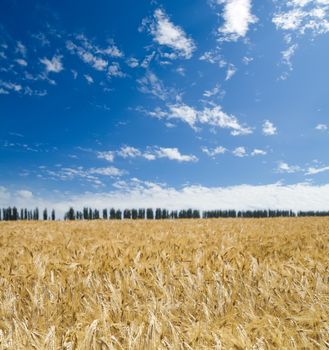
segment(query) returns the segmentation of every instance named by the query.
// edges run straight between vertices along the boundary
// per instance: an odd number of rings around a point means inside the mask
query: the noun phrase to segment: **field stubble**
[[[329,349],[329,218],[282,218],[277,219],[221,219],[207,220],[145,221],[39,222],[0,222],[0,349],[171,349]]]

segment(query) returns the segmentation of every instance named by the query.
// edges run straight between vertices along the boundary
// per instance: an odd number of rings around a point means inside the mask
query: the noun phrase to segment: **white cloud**
[[[93,84],[94,82],[93,78],[89,75],[85,74],[84,77],[88,83],[89,84]]]
[[[148,94],[150,94],[157,97],[162,100],[166,100],[168,98],[169,94],[169,90],[165,87],[163,83],[153,72],[149,71],[147,71],[144,77],[141,78],[137,80],[138,86],[139,84],[138,90],[143,93]]]
[[[147,160],[152,161],[162,158],[166,158],[170,160],[174,160],[180,162],[194,162],[198,160],[197,156],[191,155],[185,155],[180,152],[176,147],[172,148],[155,146],[151,146],[147,147],[145,151],[139,149],[131,146],[125,145],[116,151],[100,152],[96,153],[98,158],[107,160],[113,162],[115,156],[121,157],[125,159],[128,158],[143,158]]]
[[[186,72],[185,68],[181,66],[177,68],[176,71],[179,75],[184,76],[185,76]]]
[[[302,170],[299,166],[295,165],[289,165],[288,163],[284,162],[279,162],[277,169],[277,172],[280,173],[294,173],[302,171]]]
[[[225,61],[220,53],[219,54],[220,50],[219,48],[215,48],[217,49],[212,49],[214,50],[204,52],[199,58],[199,60],[208,62],[209,63],[214,64],[218,64],[222,69],[225,65],[226,67],[227,62]]]
[[[116,58],[120,58],[124,56],[123,52],[114,44],[110,44],[107,48],[103,49],[101,49],[96,46],[96,52],[101,54]]]
[[[266,151],[259,149],[255,149],[251,152],[251,156],[266,155],[267,153]]]
[[[46,198],[35,196],[25,199],[11,192],[4,187],[0,187],[0,207],[14,206],[26,208],[55,208],[57,217],[62,217],[70,206],[80,210],[85,206],[99,209],[113,207],[122,209],[129,208],[150,207],[154,208],[158,207],[172,209],[195,208],[202,210],[229,209],[243,210],[266,209],[290,209],[295,211],[304,210],[328,210],[329,184],[318,186],[302,183],[291,185],[283,185],[279,183],[255,186],[249,185],[242,185],[227,187],[207,187],[198,185],[176,188],[165,185],[147,181],[141,181],[137,179],[131,179],[125,182],[118,182],[117,190],[98,192],[89,192],[77,195],[72,194],[52,193]]]
[[[46,167],[41,168],[42,174],[40,174],[41,178],[45,178],[55,180],[66,181],[70,181],[79,179],[90,183],[96,187],[105,186],[99,176],[112,177],[120,177],[126,174],[126,171],[114,167],[96,168],[85,168],[80,166],[75,168],[69,167],[59,167],[55,169],[50,169]]]
[[[85,35],[80,34],[80,35],[75,36],[76,43],[69,39],[66,43],[66,47],[70,53],[77,55],[83,62],[90,65],[95,69],[99,71],[106,71],[108,67],[108,58],[119,58],[123,57],[123,52],[120,51],[116,45],[112,42],[105,48],[101,48],[92,41],[88,39]]]
[[[295,52],[298,47],[298,45],[297,44],[293,44],[286,50],[281,52],[282,56],[282,60],[284,64],[286,64],[289,68],[289,70],[291,70],[293,69],[291,60]]]
[[[29,87],[30,86],[25,86],[27,87],[24,87],[24,91],[22,92],[26,95],[31,96],[37,96],[42,97],[47,95],[47,90],[35,90]]]
[[[51,72],[58,73],[62,71],[64,69],[63,66],[62,61],[61,63],[62,56],[58,55],[54,55],[52,59],[48,60],[50,59],[44,58],[40,59],[40,61],[45,67],[47,73]]]
[[[120,156],[124,158],[134,158],[140,156],[141,156],[141,150],[140,152],[137,148],[129,146],[124,146],[116,153]]]
[[[143,68],[147,69],[149,66],[151,62],[155,56],[156,52],[154,50],[153,52],[145,57],[140,65]]]
[[[8,91],[21,92],[22,90],[22,86],[19,84],[14,83],[10,82],[8,82],[0,80],[0,86],[2,89],[2,94],[7,94],[10,92]]]
[[[33,38],[39,41],[40,42],[42,46],[50,46],[50,42],[47,38],[45,34],[41,32],[40,32],[36,34],[32,34],[32,38]]]
[[[202,152],[203,152],[208,155],[208,156],[213,157],[220,154],[224,154],[227,150],[227,149],[221,146],[217,146],[216,148],[210,149],[206,147],[202,147]]]
[[[329,14],[328,0],[291,0],[278,5],[278,10],[274,15],[272,20],[278,29],[303,34],[308,31],[315,35],[323,34],[329,32],[329,20],[328,22]]]
[[[19,190],[16,192],[18,196],[24,199],[29,199],[33,197],[33,193],[31,191],[25,190]]]
[[[219,84],[216,84],[214,88],[210,90],[205,90],[203,94],[203,96],[208,98],[211,97],[218,95],[221,91],[221,88]]]
[[[185,122],[191,126],[189,127],[195,128],[195,124],[197,121],[198,116],[198,112],[196,110],[189,106],[184,104],[176,104],[178,105],[173,105],[169,106],[170,111],[169,114],[165,114],[166,117],[179,119]]]
[[[263,134],[267,136],[271,136],[277,134],[277,129],[274,125],[273,123],[268,120],[265,120],[263,124],[262,129]]]
[[[161,9],[157,9],[154,14],[154,22],[153,20],[150,27],[150,31],[153,36],[154,40],[159,44],[170,48],[174,51],[175,55],[171,56],[172,58],[179,57],[188,59],[192,57],[193,52],[196,48],[194,41],[188,37],[182,28],[173,24],[170,20],[167,14]]]
[[[155,152],[158,158],[167,158],[170,160],[175,160],[179,162],[194,162],[198,161],[198,158],[196,156],[192,155],[182,155],[177,148],[167,148],[159,147]]]
[[[115,153],[112,151],[106,151],[104,152],[97,152],[97,158],[106,160],[107,161],[112,162],[114,161]]]
[[[227,69],[226,76],[225,81],[226,79],[226,81],[231,79],[236,72],[237,71],[236,67],[232,64],[229,64]]]
[[[329,171],[329,166],[325,166],[323,167],[317,168],[313,167],[309,167],[306,172],[305,175],[316,175],[316,174],[324,172]]]
[[[227,41],[235,41],[246,36],[250,25],[256,23],[257,19],[251,12],[251,0],[223,0],[218,3],[224,3],[224,8],[223,15],[224,23],[218,30],[220,34],[220,40]]]
[[[235,116],[227,114],[221,110],[221,106],[218,105],[211,108],[206,107],[202,110],[198,110],[183,103],[172,105],[168,105],[168,110],[164,111],[160,109],[157,109],[153,112],[145,112],[149,115],[160,119],[164,118],[169,119],[179,119],[187,124],[196,131],[198,124],[203,124],[226,129],[231,129],[231,135],[235,136],[240,135],[244,135],[251,134],[252,130],[250,127],[240,124],[238,120]]]
[[[127,64],[130,68],[135,68],[139,66],[139,62],[136,58],[132,57],[128,59],[127,60],[126,62]]]
[[[240,146],[240,147],[235,148],[232,152],[234,156],[242,158],[242,157],[246,157],[247,155],[246,149],[244,147]]]
[[[76,80],[78,76],[78,72],[75,70],[73,69],[71,70],[74,80]]]
[[[119,177],[125,174],[125,172],[115,167],[105,167],[103,168],[91,168],[89,171],[90,174],[94,174],[98,175],[114,177]]]
[[[124,77],[127,75],[121,71],[120,64],[117,62],[113,62],[108,68],[108,76],[111,77]]]
[[[28,64],[26,60],[20,58],[15,60],[17,64],[18,64],[22,66],[27,66]]]
[[[245,65],[249,65],[254,59],[255,58],[251,57],[244,56],[242,60],[242,61]]]
[[[16,47],[15,51],[20,54],[24,57],[26,56],[27,50],[25,46],[19,41],[16,43]]]
[[[315,129],[319,131],[326,131],[328,130],[328,126],[325,124],[320,124],[316,125]]]
[[[198,118],[200,123],[218,127],[223,128],[232,129],[231,134],[234,136],[252,134],[252,129],[248,127],[244,126],[240,124],[235,116],[227,114],[221,110],[221,106],[216,106],[212,108],[205,107],[199,114]]]

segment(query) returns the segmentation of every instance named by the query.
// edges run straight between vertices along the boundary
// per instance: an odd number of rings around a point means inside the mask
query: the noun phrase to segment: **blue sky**
[[[329,0],[254,1],[248,0],[178,1],[108,1],[80,2],[79,6],[57,1],[33,1],[23,2],[3,0],[0,8],[0,205],[50,205],[60,209],[70,204],[103,206],[164,205],[171,207],[279,207],[328,209],[329,187],[328,183],[329,165],[328,143],[329,131],[328,68]]]

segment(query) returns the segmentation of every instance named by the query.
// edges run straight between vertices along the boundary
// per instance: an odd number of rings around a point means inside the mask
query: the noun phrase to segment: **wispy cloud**
[[[307,176],[309,176],[316,175],[320,173],[329,171],[329,166],[325,165],[315,167],[313,166],[306,166],[302,167],[298,165],[289,165],[288,163],[284,162],[279,162],[276,171],[280,173],[302,173]]]
[[[85,168],[81,166],[76,168],[70,167],[61,167],[58,169],[49,169],[48,167],[44,167],[41,169],[42,173],[41,178],[48,179],[64,181],[71,181],[76,179],[80,179],[91,183],[96,186],[102,186],[104,181],[99,177],[108,177],[115,178],[120,177],[126,174],[127,172],[112,166],[108,167],[96,168]]]
[[[204,97],[209,98],[215,96],[219,94],[219,95],[223,95],[224,92],[221,89],[220,85],[218,84],[216,84],[214,88],[210,90],[205,90],[203,94]]]
[[[87,74],[85,74],[84,77],[88,83],[89,84],[93,84],[94,82],[93,78],[89,75]]]
[[[212,64],[218,64],[222,69],[225,65],[226,66],[227,63],[220,52],[220,48],[215,48],[215,49],[208,51],[204,52],[199,58],[200,61],[205,61]]]
[[[24,57],[26,56],[27,52],[26,46],[20,41],[17,41],[16,46],[15,52],[18,53]]]
[[[122,146],[120,150],[116,152],[117,154],[118,155],[123,158],[133,158],[137,157],[142,156],[142,152],[138,149],[134,147],[128,146]]]
[[[261,149],[255,149],[251,152],[251,156],[262,156],[267,154],[267,152]]]
[[[104,151],[102,152],[97,152],[97,158],[106,160],[110,162],[114,162],[115,152],[111,151]]]
[[[293,0],[278,4],[278,11],[274,14],[273,21],[277,28],[278,29],[291,32],[296,32],[299,34],[303,34],[308,31],[315,35],[323,34],[329,32],[329,15],[328,0]]]
[[[135,68],[139,66],[139,62],[136,58],[132,57],[131,57],[126,60],[126,64],[131,68]]]
[[[175,58],[179,57],[187,59],[191,58],[193,53],[196,48],[194,41],[189,37],[186,34],[182,28],[172,23],[168,15],[162,9],[158,9],[154,12],[154,16],[150,24],[149,30],[153,37],[154,41],[160,45],[168,47],[173,50],[173,54],[169,58]]]
[[[119,150],[115,150],[104,152],[98,152],[97,155],[98,158],[113,162],[116,156],[126,159],[129,158],[143,158],[150,161],[153,161],[157,159],[166,158],[170,160],[181,162],[195,162],[199,159],[195,156],[191,155],[182,154],[177,147],[169,148],[171,147],[148,146],[144,151],[132,146],[124,145]]]
[[[120,77],[122,78],[126,76],[127,75],[123,72],[122,71],[119,63],[118,62],[114,62],[110,64],[108,68],[108,76],[111,77]]]
[[[232,152],[234,156],[242,158],[242,157],[246,157],[247,155],[247,153],[245,147],[240,146],[240,147],[235,148]]]
[[[147,112],[150,116],[159,118],[160,119],[164,118],[169,119],[179,119],[184,122],[188,124],[191,128],[196,129],[199,124],[203,124],[226,129],[231,129],[231,134],[234,136],[251,134],[253,130],[249,127],[239,123],[238,119],[235,116],[226,114],[221,108],[222,107],[218,105],[211,108],[206,107],[201,110],[198,110],[192,107],[185,104],[179,103],[181,104],[169,105],[167,111],[159,110],[152,112]]]
[[[27,61],[21,58],[16,59],[15,61],[18,65],[26,67],[28,65]]]
[[[226,76],[225,80],[230,80],[236,72],[237,71],[236,67],[233,64],[229,64],[227,69]]]
[[[51,58],[52,59],[44,58],[40,59],[40,61],[45,67],[46,73],[51,73],[51,72],[55,73],[59,73],[60,72],[64,69],[63,67],[62,60],[62,56],[58,55],[56,55]]]
[[[9,94],[10,91],[19,92],[22,90],[22,86],[19,84],[14,83],[10,82],[8,82],[0,80],[0,87],[2,88],[3,94]]]
[[[279,162],[276,171],[279,173],[294,173],[302,171],[302,168],[300,166],[296,165],[289,165],[288,163],[284,162]]]
[[[318,168],[313,167],[309,167],[306,172],[305,175],[315,175],[320,173],[329,171],[329,166],[324,166],[322,167],[316,167]]]
[[[102,48],[95,44],[92,40],[88,39],[85,35],[81,34],[75,36],[74,39],[66,41],[66,47],[70,53],[77,55],[83,62],[91,66],[96,70],[100,71],[104,71],[108,69],[109,64],[108,59],[119,58],[123,57],[123,53],[112,41],[106,48]]]
[[[317,124],[315,128],[316,130],[321,131],[326,131],[328,130],[328,126],[325,124]]]
[[[202,147],[202,152],[203,152],[209,156],[211,157],[215,157],[217,155],[223,154],[227,152],[227,150],[226,148],[221,146],[217,146],[217,147],[210,149],[207,147]]]
[[[223,154],[229,152],[234,156],[237,157],[241,158],[251,156],[253,157],[258,156],[264,156],[268,153],[267,152],[261,149],[254,149],[249,153],[248,154],[246,147],[242,146],[237,147],[231,151],[228,149],[221,146],[219,146],[212,149],[206,148],[208,147],[203,147],[202,150],[204,153],[213,158],[217,155]]]
[[[282,52],[282,57],[283,63],[287,65],[288,66],[291,71],[292,69],[292,64],[291,60],[295,52],[298,47],[298,45],[296,44],[292,44],[287,50],[283,51]]]
[[[165,87],[163,83],[157,76],[157,75],[150,71],[147,71],[145,75],[141,78],[137,80],[138,86],[138,90],[143,93],[146,94],[150,94],[164,101],[165,100],[170,96],[171,92],[170,90]]]

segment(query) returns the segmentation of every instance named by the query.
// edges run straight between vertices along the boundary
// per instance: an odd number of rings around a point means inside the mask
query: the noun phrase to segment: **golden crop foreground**
[[[329,349],[329,218],[282,218],[277,219],[222,219],[206,220],[146,221],[40,222],[0,222],[0,349],[219,349]]]

